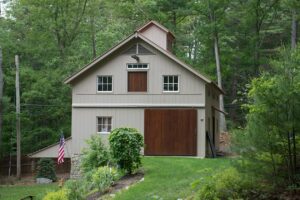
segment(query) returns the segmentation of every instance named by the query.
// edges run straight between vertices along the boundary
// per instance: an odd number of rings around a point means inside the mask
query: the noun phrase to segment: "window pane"
[[[173,76],[169,76],[169,83],[173,83]]]
[[[112,85],[110,83],[108,86],[108,91],[112,91]]]
[[[98,77],[98,83],[102,83],[102,77]]]
[[[112,77],[110,76],[108,76],[108,83],[112,83]]]
[[[128,68],[132,68],[132,65],[128,65]]]
[[[102,85],[98,85],[98,91],[103,91]]]
[[[174,91],[173,84],[169,84],[169,91]]]
[[[164,84],[163,89],[164,91],[168,91],[168,85],[166,84]]]
[[[174,83],[178,83],[178,76],[174,76]]]
[[[107,84],[104,84],[103,87],[103,91],[108,91],[108,89]]]
[[[178,84],[175,84],[174,87],[174,91],[178,91]]]
[[[164,83],[168,83],[168,77],[166,76],[164,76]]]
[[[107,77],[103,77],[103,83],[107,83]]]

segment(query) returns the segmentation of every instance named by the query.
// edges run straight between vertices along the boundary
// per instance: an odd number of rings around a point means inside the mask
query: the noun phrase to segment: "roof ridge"
[[[151,24],[151,23],[154,24],[161,29],[167,33],[170,33],[175,39],[175,35],[167,28],[158,22],[154,20],[150,20],[150,21],[140,27],[135,30],[135,32],[140,32]]]

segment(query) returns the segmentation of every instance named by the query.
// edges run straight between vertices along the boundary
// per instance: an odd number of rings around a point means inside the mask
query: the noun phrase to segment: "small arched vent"
[[[133,55],[131,54],[142,55],[151,55],[155,54],[153,53],[145,47],[143,45],[139,44],[135,44],[131,46],[131,47],[124,51],[124,54],[128,54]]]

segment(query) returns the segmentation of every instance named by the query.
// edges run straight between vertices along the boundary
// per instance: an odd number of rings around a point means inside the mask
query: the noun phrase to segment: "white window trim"
[[[98,118],[102,117],[103,118],[109,118],[110,117],[111,119],[111,130],[113,130],[113,117],[112,116],[97,116],[96,119],[96,130],[97,134],[107,135],[111,133],[112,132],[99,132],[98,129],[99,124],[98,123]]]
[[[101,94],[106,93],[113,93],[114,89],[114,79],[113,75],[97,75],[96,88],[96,92]],[[98,78],[102,76],[102,77],[106,77],[110,76],[112,79],[112,90],[110,91],[98,91]]]
[[[149,81],[149,72],[148,74],[149,68],[149,63],[141,63],[143,64],[147,64],[147,68],[139,68],[141,69],[136,68],[128,69],[128,65],[131,64],[138,64],[136,63],[127,63],[126,66],[128,72],[136,72],[140,71],[145,72],[147,72],[147,91],[133,91],[129,92],[128,89],[128,73],[127,74],[126,80],[127,86],[127,94],[147,94],[149,91],[149,86],[150,88]]]
[[[149,63],[128,63],[126,65],[126,69],[129,71],[148,71],[149,69]],[[145,65],[146,64],[147,66],[147,68],[128,68],[128,65],[136,65],[137,64],[141,64]]]
[[[180,75],[162,75],[162,92],[165,93],[180,93]],[[164,77],[166,76],[177,76],[178,78],[178,90],[176,91],[165,91],[164,88]]]

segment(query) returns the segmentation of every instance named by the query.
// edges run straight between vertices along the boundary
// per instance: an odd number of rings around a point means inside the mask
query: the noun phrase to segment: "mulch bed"
[[[127,188],[131,185],[140,181],[143,179],[144,175],[144,174],[140,172],[135,174],[130,175],[126,175],[116,182],[110,189],[103,193],[97,192],[94,193],[89,195],[87,198],[87,200],[94,200],[101,199],[101,196],[107,195],[114,194],[121,190],[125,188]]]

